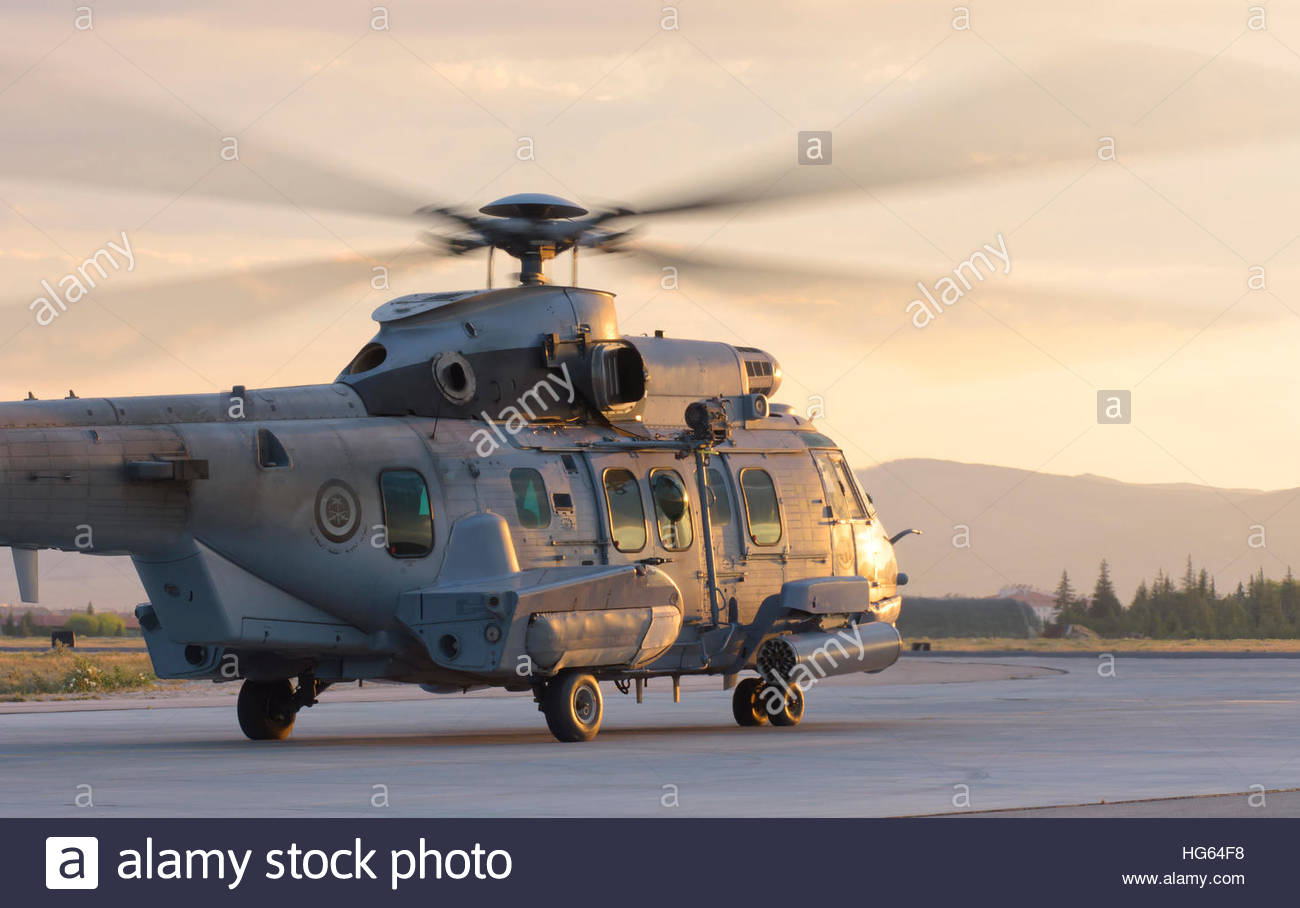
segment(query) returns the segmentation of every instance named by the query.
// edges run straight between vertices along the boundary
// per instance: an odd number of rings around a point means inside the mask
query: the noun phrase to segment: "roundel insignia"
[[[315,516],[317,527],[325,538],[334,543],[343,543],[350,539],[360,527],[360,503],[354,489],[342,480],[329,480],[322,485],[316,497]]]

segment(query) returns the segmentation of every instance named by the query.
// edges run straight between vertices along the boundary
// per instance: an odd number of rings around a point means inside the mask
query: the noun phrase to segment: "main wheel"
[[[288,737],[293,728],[296,712],[293,701],[293,688],[288,680],[270,682],[245,680],[238,695],[237,712],[240,728],[248,738],[254,740],[282,740]]]
[[[733,715],[737,723],[743,727],[752,727],[761,726],[767,723],[768,716],[761,699],[763,683],[760,678],[749,677],[741,681],[734,690],[732,704]]]
[[[788,727],[797,725],[801,720],[804,712],[805,700],[802,690],[796,685],[792,684],[788,687],[783,701],[775,711],[768,712],[773,726],[783,726]]]
[[[590,674],[575,670],[567,670],[562,672],[548,685],[543,698],[543,709],[549,729],[558,740],[568,743],[591,741],[600,729],[603,713],[603,699],[596,679]]]

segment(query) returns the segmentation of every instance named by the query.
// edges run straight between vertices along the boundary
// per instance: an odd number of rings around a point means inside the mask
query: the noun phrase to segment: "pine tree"
[[[1151,609],[1150,596],[1146,582],[1144,580],[1139,583],[1132,602],[1125,615],[1124,622],[1129,632],[1145,636],[1151,636]]]
[[[1225,598],[1215,603],[1216,616],[1216,624],[1219,637],[1227,639],[1241,638],[1249,636],[1249,619],[1244,607],[1242,599],[1234,595]]]
[[[93,602],[88,602],[86,613],[88,615],[94,615],[95,613],[94,609]]]
[[[1115,592],[1110,575],[1108,562],[1104,559],[1100,562],[1099,575],[1095,585],[1089,615],[1099,626],[1113,631],[1118,629],[1118,625],[1123,613],[1123,608]]]
[[[1069,608],[1075,602],[1075,591],[1068,577],[1068,571],[1063,570],[1060,581],[1055,591],[1054,598],[1055,604],[1059,610],[1063,611]]]
[[[1258,610],[1258,618],[1256,628],[1258,636],[1266,638],[1282,636],[1288,632],[1287,623],[1283,615],[1279,590],[1277,584],[1263,580],[1261,571],[1260,590]]]
[[[1262,566],[1257,573],[1249,576],[1244,603],[1249,621],[1250,634],[1259,637],[1262,624],[1262,610],[1265,582]]]
[[[1280,601],[1283,618],[1287,626],[1287,632],[1292,635],[1300,632],[1300,591],[1289,565],[1286,575],[1280,586]]]
[[[1064,570],[1054,595],[1054,603],[1056,607],[1056,615],[1054,623],[1056,627],[1063,628],[1078,621],[1085,612],[1077,606],[1075,591],[1068,577],[1068,573]]]
[[[16,636],[17,632],[17,626],[13,616],[12,609],[7,614],[3,627],[3,632],[5,636]]]

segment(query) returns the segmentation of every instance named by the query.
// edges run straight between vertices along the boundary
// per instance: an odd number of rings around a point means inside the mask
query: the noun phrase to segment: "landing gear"
[[[288,679],[272,681],[245,680],[241,687],[237,704],[237,716],[242,731],[250,740],[283,740],[289,736],[294,726],[296,714],[300,709],[315,705],[317,695],[328,686],[328,682],[318,682],[311,674],[300,676],[296,689]]]
[[[773,726],[791,727],[800,723],[804,712],[805,700],[803,692],[797,684],[785,682],[769,683],[763,679],[750,677],[740,682],[734,690],[732,702],[733,717],[741,727],[753,727],[765,725],[770,721]]]
[[[785,688],[785,696],[780,698],[773,696],[766,698],[770,701],[766,709],[774,726],[793,727],[801,721],[804,712],[805,700],[802,690],[794,683]]]
[[[741,681],[734,690],[732,704],[733,717],[741,727],[757,727],[767,723],[768,717],[761,694],[763,686],[762,679],[750,677]]]
[[[288,737],[292,730],[297,710],[294,700],[294,690],[288,679],[279,681],[262,681],[244,680],[238,697],[237,710],[238,719],[242,732],[251,740],[282,740]]]
[[[591,741],[600,729],[603,713],[603,699],[596,679],[590,674],[576,670],[564,670],[547,684],[541,699],[541,708],[545,715],[549,729],[558,740],[569,743]]]

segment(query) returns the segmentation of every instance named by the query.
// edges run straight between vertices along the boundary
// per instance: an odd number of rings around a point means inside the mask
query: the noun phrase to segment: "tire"
[[[293,729],[296,712],[293,705],[293,689],[291,683],[287,680],[269,682],[245,680],[238,695],[237,712],[240,729],[250,740],[282,740],[288,737]]]
[[[741,681],[733,692],[732,709],[735,720],[741,727],[757,727],[767,724],[768,716],[761,700],[761,692],[763,685],[761,679],[750,677]]]
[[[770,714],[771,721],[774,726],[791,727],[798,725],[802,718],[804,712],[805,700],[802,690],[796,685],[791,685],[788,689],[782,708]]]
[[[547,687],[543,700],[543,709],[549,729],[559,741],[567,743],[587,742],[593,739],[599,731],[603,715],[603,700],[597,681],[591,674],[575,670],[567,670],[560,673]]]

